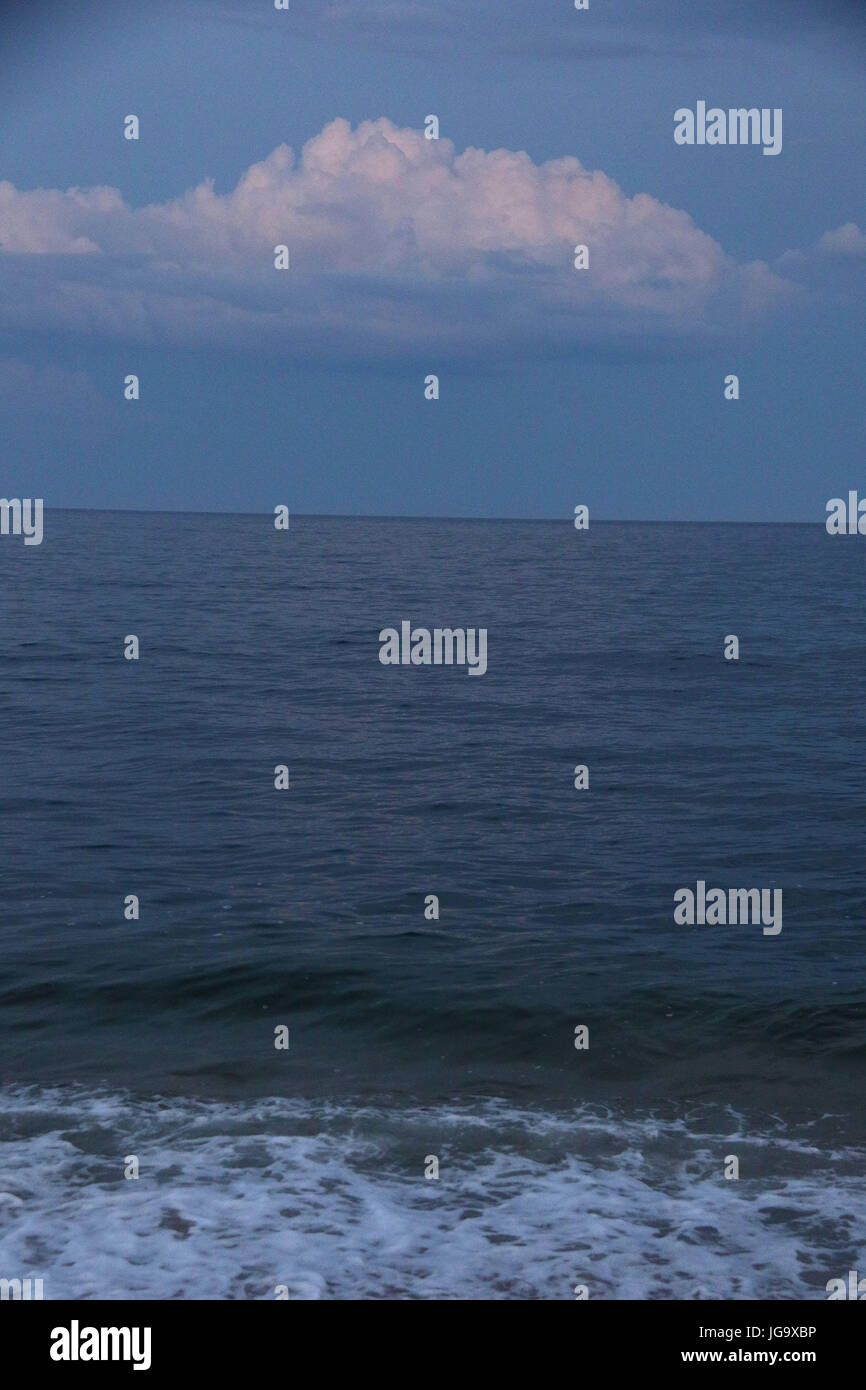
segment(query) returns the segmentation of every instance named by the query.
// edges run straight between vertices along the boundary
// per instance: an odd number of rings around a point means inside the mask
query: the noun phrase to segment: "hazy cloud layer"
[[[680,339],[725,332],[765,316],[799,291],[761,261],[739,266],[685,214],[643,193],[629,199],[605,173],[588,171],[572,156],[536,165],[525,152],[468,150],[458,154],[449,140],[432,141],[381,118],[355,128],[336,119],[305,145],[299,159],[285,144],[248,169],[232,192],[220,196],[208,180],[178,199],[133,210],[115,188],[22,191],[0,183],[1,327],[52,332],[67,331],[149,342],[278,347],[291,353],[385,356],[428,349],[465,356],[636,342],[650,336]],[[274,246],[290,248],[291,270],[274,270]],[[589,246],[590,269],[574,269],[574,246]],[[832,234],[856,246],[856,228]]]
[[[488,51],[565,61],[709,53],[721,42],[729,52],[735,44],[789,43],[792,35],[843,37],[845,44],[866,37],[866,13],[858,0],[776,0],[762,5],[753,0],[605,0],[591,0],[589,10],[577,11],[569,0],[487,0],[355,0],[293,0],[289,11],[276,14],[269,7],[247,7],[238,0],[211,0],[205,19],[258,27],[267,25],[276,35],[275,14],[287,38],[306,38],[331,42],[364,43],[427,54],[456,54],[482,42]],[[189,10],[200,7],[197,0],[182,0]]]
[[[87,373],[80,371],[71,371],[55,365],[36,366],[14,357],[0,357],[0,409],[6,414],[37,414],[41,416],[59,414],[65,419],[79,414],[88,419],[102,413],[106,407],[106,402]]]

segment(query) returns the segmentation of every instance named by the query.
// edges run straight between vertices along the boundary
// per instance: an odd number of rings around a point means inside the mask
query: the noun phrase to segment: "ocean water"
[[[294,517],[288,534],[256,516],[47,512],[42,546],[0,540],[0,707],[4,726],[0,968],[0,1277],[43,1277],[46,1298],[272,1298],[280,1285],[294,1298],[572,1299],[575,1284],[599,1298],[824,1298],[826,1281],[866,1267],[863,1089],[866,1078],[864,556],[857,538],[829,537],[821,526],[566,524]],[[417,626],[487,627],[488,669],[382,667],[377,634],[406,618]],[[783,931],[769,938],[758,925],[677,926],[673,893],[702,879],[709,887],[782,889]],[[575,764],[590,766],[590,790],[573,788]],[[275,765],[290,766],[291,789],[274,790]],[[140,896],[140,921],[124,920],[124,897]],[[128,633],[140,638],[140,661],[122,659]],[[740,637],[740,661],[723,660],[729,633]],[[575,1026],[589,1027],[589,1050],[574,1049]],[[439,921],[424,918],[429,893],[440,897]],[[290,1049],[274,1049],[276,1026],[290,1029]],[[723,1178],[729,1154],[739,1157],[739,1180]],[[141,1177],[123,1178],[131,1154]]]

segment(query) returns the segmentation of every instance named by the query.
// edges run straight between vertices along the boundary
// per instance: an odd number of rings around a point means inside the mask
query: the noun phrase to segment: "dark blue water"
[[[0,1037],[6,1172],[0,1183],[2,1264],[46,1277],[46,1297],[270,1297],[281,1282],[298,1297],[568,1297],[579,1280],[599,1297],[825,1297],[824,1283],[863,1262],[862,1097],[866,1068],[863,880],[866,650],[864,545],[816,526],[610,525],[300,518],[279,534],[268,517],[47,512],[43,545],[1,540],[0,699],[4,736]],[[406,618],[416,626],[486,627],[489,669],[383,667],[377,634]],[[701,879],[710,887],[782,889],[783,931],[766,937],[759,925],[677,926],[673,893]],[[123,1156],[147,1153],[148,1178],[123,1181]],[[124,921],[124,897],[140,896],[141,920]],[[725,635],[739,635],[740,661],[723,659]],[[726,1155],[740,1155],[740,1180],[723,1180]],[[590,766],[590,790],[573,788],[575,764]],[[139,636],[140,660],[123,660],[124,636]],[[274,790],[275,765],[289,765],[291,789]],[[423,1179],[426,1155],[440,1156],[440,1180]],[[425,895],[439,895],[440,920],[425,920]],[[574,1027],[589,1027],[589,1050],[574,1050]],[[278,1024],[290,1028],[289,1051],[273,1048]]]

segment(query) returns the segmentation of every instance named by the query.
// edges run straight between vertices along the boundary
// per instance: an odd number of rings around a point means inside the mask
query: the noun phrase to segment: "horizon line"
[[[290,517],[361,521],[442,521],[522,523],[529,524],[574,524],[570,515],[549,517],[459,515],[433,515],[409,513],[338,513],[290,511]],[[591,519],[589,530],[592,524],[611,525],[677,525],[772,526],[819,526],[823,529],[826,524],[826,517],[816,520],[747,520],[696,518],[624,518],[599,517]],[[272,517],[274,513],[267,511],[249,511],[176,508],[172,509],[141,507],[44,507],[44,511],[115,515]]]

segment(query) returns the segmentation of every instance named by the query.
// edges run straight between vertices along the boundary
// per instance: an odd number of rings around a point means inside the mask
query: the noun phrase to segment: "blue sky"
[[[5,438],[4,495],[44,496],[47,506],[259,511],[284,501],[295,512],[567,518],[580,501],[599,519],[822,520],[827,499],[862,484],[860,405],[864,364],[864,8],[859,5],[595,0],[581,13],[564,0],[388,3],[293,0],[288,14],[261,3],[36,3],[7,5],[0,26],[0,408]],[[784,149],[774,158],[753,147],[677,147],[672,113],[701,100],[720,107],[782,107]],[[570,255],[578,240],[590,245],[590,270],[575,272]],[[122,400],[126,373],[140,375],[141,400]],[[290,245],[291,271],[273,270],[276,243]],[[141,140],[122,139],[126,114],[141,117]],[[727,373],[740,376],[740,401],[722,398]],[[439,117],[441,141],[423,140],[424,118]],[[424,400],[426,374],[440,376],[440,400]]]

